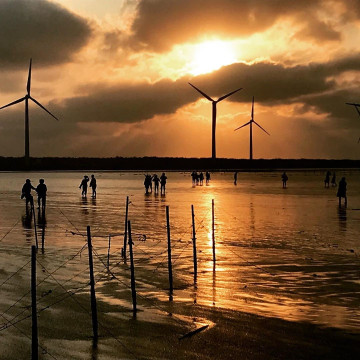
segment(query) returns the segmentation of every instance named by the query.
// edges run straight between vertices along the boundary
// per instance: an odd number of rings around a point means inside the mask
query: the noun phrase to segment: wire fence
[[[40,314],[47,310],[60,306],[65,301],[70,300],[85,314],[91,317],[91,310],[83,304],[83,294],[88,292],[89,286],[88,272],[89,266],[81,256],[88,246],[86,240],[87,234],[80,229],[63,210],[59,208],[59,212],[72,228],[62,227],[63,234],[81,240],[75,240],[82,245],[53,269],[49,269],[49,264],[53,267],[52,261],[45,256],[42,260],[37,259],[37,265],[42,271],[35,286],[40,290],[45,283],[50,289],[41,292],[37,299],[38,309],[36,313]],[[162,299],[170,291],[166,285],[168,254],[166,235],[166,227],[162,227],[163,232],[152,242],[147,241],[147,235],[141,232],[133,232],[133,238],[135,257],[134,261],[137,284],[146,284],[138,287],[137,296],[142,303],[144,308],[157,310],[167,318],[171,317],[182,331],[184,327],[184,321],[176,317]],[[125,232],[107,232],[98,230],[92,236],[95,244],[92,248],[94,257],[95,275],[95,284],[116,284],[129,294],[131,290],[129,279],[128,253],[124,258],[121,246]],[[191,247],[193,243],[191,223],[171,238],[172,265],[175,270],[175,280],[181,289],[192,286],[196,282],[191,271],[193,263]],[[9,329],[14,328],[29,339],[30,335],[18,326],[31,317],[31,305],[26,301],[31,291],[27,290],[3,310],[0,315],[4,322],[0,324],[0,333]],[[230,254],[241,261],[238,265],[246,265],[267,276],[276,277],[278,274],[240,254],[235,246],[224,238],[217,240],[216,245],[221,245],[227,252],[222,252],[216,261],[220,262]],[[136,353],[116,335],[113,329],[106,325],[104,321],[100,320],[99,325],[106,334],[122,347],[126,354],[134,358],[138,358]],[[27,260],[0,283],[0,290],[5,286],[17,287],[13,280],[25,274],[31,261]],[[207,218],[198,217],[196,218],[196,231],[195,236],[206,236],[212,232]],[[198,249],[198,262],[209,264],[213,262],[211,245],[204,249]],[[45,355],[55,359],[57,358],[47,350],[43,344],[39,345]],[[0,240],[0,242],[10,235],[19,222],[16,222]],[[177,278],[176,271],[178,265],[181,269],[182,275]],[[111,247],[110,240],[122,239]],[[224,208],[217,206],[216,211],[228,212]],[[215,217],[215,239],[218,225]],[[250,285],[244,282],[246,289],[251,291]],[[227,215],[239,220],[238,218],[228,213]],[[255,296],[261,297],[254,289]],[[187,274],[183,274],[185,269],[189,270]],[[129,202],[132,206],[136,206],[133,202]],[[127,303],[127,307],[131,307],[131,303]],[[40,235],[45,229],[40,229]],[[215,263],[213,270],[215,272]]]

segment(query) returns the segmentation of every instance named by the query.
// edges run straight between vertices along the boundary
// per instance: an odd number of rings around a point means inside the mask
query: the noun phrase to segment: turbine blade
[[[55,116],[42,105],[36,100],[34,98],[30,97],[30,99],[44,110],[54,118],[58,121],[60,120]]]
[[[214,100],[206,94],[196,87],[190,83],[188,84],[193,87],[195,89],[206,98],[210,101],[212,101],[213,103]]]
[[[269,135],[270,135],[265,129],[260,126],[257,122],[253,121],[256,125],[266,133]]]
[[[227,94],[221,97],[216,101],[219,102],[230,96],[235,93],[243,89],[244,88],[240,88]]]
[[[252,122],[250,121],[241,126],[233,130],[235,131],[250,124]]]
[[[352,103],[345,103],[348,105],[354,106],[357,111],[360,117],[360,111],[359,107],[360,109],[360,104]]]
[[[0,107],[0,110],[4,108],[8,107],[21,102],[25,100],[25,97],[24,97],[20,99],[19,99],[8,104],[4,106]]]
[[[252,102],[252,106],[251,117],[253,121],[254,119],[254,97],[253,95]]]
[[[31,73],[32,59],[30,59],[29,70],[28,76],[27,87],[27,93],[30,97],[31,80]]]

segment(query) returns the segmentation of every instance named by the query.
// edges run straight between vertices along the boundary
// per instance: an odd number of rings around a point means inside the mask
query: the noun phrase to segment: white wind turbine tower
[[[242,88],[240,88],[225,95],[221,97],[217,100],[213,100],[212,98],[196,87],[190,83],[188,84],[191,86],[207,99],[212,102],[212,159],[216,159],[216,125],[217,103],[221,101],[230,96],[238,91],[242,90]]]
[[[254,95],[252,99],[252,104],[251,117],[250,121],[239,127],[234,130],[235,131],[239,129],[248,125],[250,125],[250,160],[254,159],[253,158],[253,149],[252,130],[252,126],[253,122],[255,124],[267,134],[270,135],[269,133],[256,122],[255,123],[254,116]]]
[[[25,96],[8,104],[4,106],[0,107],[0,110],[10,106],[14,105],[23,101],[25,101],[25,159],[27,160],[30,158],[29,143],[29,99],[31,100],[40,107],[57,120],[58,120],[56,116],[55,116],[36,100],[32,97],[30,93],[31,87],[31,73],[32,59],[30,59],[29,71],[28,75],[27,88],[27,92]]]

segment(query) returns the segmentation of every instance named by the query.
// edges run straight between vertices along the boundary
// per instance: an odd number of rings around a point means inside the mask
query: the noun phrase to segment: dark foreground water
[[[77,298],[88,297],[88,260],[86,247],[81,252],[86,240],[86,226],[90,225],[93,238],[97,298],[103,303],[124,309],[122,317],[131,318],[131,296],[128,263],[124,265],[120,253],[123,242],[126,196],[130,197],[129,214],[133,235],[138,306],[143,311],[140,316],[156,323],[168,320],[159,315],[165,302],[169,301],[167,262],[167,247],[165,206],[169,204],[171,229],[174,287],[173,301],[177,303],[191,303],[247,312],[299,322],[308,322],[357,332],[360,324],[360,172],[353,170],[337,171],[337,181],[345,175],[348,185],[348,207],[339,209],[336,188],[324,188],[324,171],[289,171],[288,189],[282,189],[279,172],[259,173],[239,173],[237,187],[233,183],[233,173],[214,173],[209,186],[192,186],[190,173],[167,173],[168,179],[166,195],[144,195],[143,173],[106,172],[95,173],[98,182],[97,199],[81,198],[79,186],[83,173],[69,172],[37,173],[0,173],[0,300],[2,347],[13,347],[16,339],[9,321],[29,322],[29,262],[30,246],[35,243],[34,219],[26,216],[24,202],[20,198],[20,190],[26,178],[30,178],[36,187],[39,178],[44,178],[48,188],[48,203],[44,229],[42,220],[36,218],[39,245],[44,231],[45,249],[38,254],[38,308],[55,313],[64,309],[60,307],[68,291],[72,291]],[[198,276],[194,287],[191,205],[194,205],[197,244]],[[212,259],[212,198],[215,204],[216,265]],[[111,242],[109,263],[112,273],[106,271],[109,237]],[[21,329],[30,335],[29,323]]]

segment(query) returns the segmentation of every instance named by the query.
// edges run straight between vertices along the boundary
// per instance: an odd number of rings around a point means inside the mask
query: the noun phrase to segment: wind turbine
[[[253,151],[252,132],[252,126],[253,122],[255,124],[266,133],[269,135],[270,135],[269,133],[256,122],[255,123],[254,116],[254,95],[252,99],[252,104],[251,117],[250,121],[239,127],[234,130],[235,131],[239,129],[248,125],[250,125],[250,160],[254,159],[253,158]]]
[[[217,103],[221,101],[230,96],[238,91],[243,89],[244,88],[240,88],[225,95],[221,97],[217,100],[214,100],[209,96],[196,87],[190,83],[188,84],[191,86],[207,99],[212,102],[212,159],[216,159],[216,123]]]
[[[29,99],[30,99],[36,104],[57,120],[58,120],[55,116],[36,100],[30,95],[31,85],[31,73],[32,59],[30,59],[29,71],[28,75],[27,88],[27,92],[25,96],[8,104],[4,106],[0,107],[0,110],[10,106],[14,105],[23,101],[25,101],[25,159],[29,159],[30,155],[29,148],[29,108],[28,110],[29,104]]]

